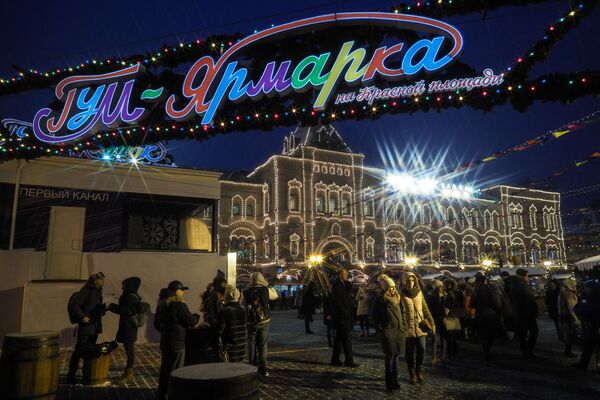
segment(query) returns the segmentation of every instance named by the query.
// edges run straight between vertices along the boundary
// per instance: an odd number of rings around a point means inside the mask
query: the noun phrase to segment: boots
[[[424,382],[424,372],[422,367],[417,367],[416,372],[418,382],[420,383]]]
[[[409,368],[409,383],[413,385],[416,384],[417,376],[414,368]]]
[[[123,374],[117,383],[119,384],[123,384],[129,381],[133,376],[133,369],[129,368],[126,368]]]

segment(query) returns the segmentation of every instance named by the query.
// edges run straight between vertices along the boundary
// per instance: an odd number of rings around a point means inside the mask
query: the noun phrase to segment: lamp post
[[[405,258],[405,262],[406,266],[410,268],[410,269],[414,269],[418,262],[418,261],[417,257],[413,256],[408,256]]]

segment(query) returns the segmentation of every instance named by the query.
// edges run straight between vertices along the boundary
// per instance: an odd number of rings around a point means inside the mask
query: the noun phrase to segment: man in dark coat
[[[192,328],[199,322],[199,315],[191,313],[183,298],[184,291],[190,289],[184,285],[179,281],[171,281],[168,286],[170,296],[157,312],[157,316],[158,324],[161,328],[161,339],[160,344],[161,354],[161,363],[158,387],[158,391],[157,400],[164,400],[166,397],[170,374],[174,370],[183,367],[185,356],[185,342],[187,330]]]
[[[386,388],[388,392],[401,388],[398,382],[398,357],[404,350],[407,332],[407,327],[406,314],[394,281],[386,275],[382,275],[378,278],[382,288],[382,294],[375,299],[373,318],[378,330],[381,334],[382,348],[385,355],[385,376]]]
[[[135,361],[134,343],[137,341],[138,327],[131,322],[131,317],[139,311],[140,303],[141,299],[138,294],[138,290],[141,284],[141,279],[138,277],[130,277],[122,281],[122,295],[120,296],[118,304],[111,303],[108,310],[119,315],[119,325],[116,337],[116,342],[123,343],[127,358],[127,363],[123,375],[120,379],[119,383],[124,383],[133,377],[133,368]]]
[[[556,330],[559,340],[561,339],[561,332],[559,324],[558,299],[560,292],[560,287],[559,283],[555,280],[551,280],[546,286],[545,297],[545,303],[548,316],[554,322]]]
[[[90,275],[85,285],[80,290],[71,300],[68,306],[69,312],[77,322],[77,341],[69,363],[69,369],[67,381],[70,385],[76,383],[75,377],[82,352],[86,347],[95,345],[98,337],[98,334],[102,332],[102,317],[106,311],[106,307],[103,302],[102,289],[104,282],[105,276],[101,271]]]
[[[582,328],[582,333],[581,344],[582,352],[579,362],[572,364],[575,368],[586,370],[591,359],[600,344],[600,282],[589,280],[584,283],[583,294],[574,308],[575,313],[581,322]]]
[[[482,341],[484,357],[485,361],[491,361],[491,350],[493,343],[496,338],[505,337],[505,331],[501,325],[502,306],[499,292],[491,285],[482,273],[477,275],[470,306],[475,309],[476,321],[477,330]]]
[[[266,378],[269,374],[267,370],[267,355],[270,320],[271,315],[269,302],[277,299],[277,294],[274,289],[270,288],[268,282],[261,272],[255,272],[251,274],[249,286],[243,291],[243,298],[248,314],[247,322],[248,346],[248,356],[250,364],[258,366],[259,375]]]
[[[302,303],[300,311],[304,317],[305,325],[305,334],[313,334],[314,332],[310,330],[310,322],[313,322],[313,314],[315,313],[315,309],[317,298],[316,299],[315,289],[316,291],[315,283],[311,281],[303,293]]]
[[[333,282],[331,295],[332,315],[333,322],[336,329],[336,333],[331,361],[331,365],[338,366],[342,365],[340,358],[342,346],[344,351],[345,357],[344,365],[348,367],[358,367],[353,358],[353,353],[351,337],[351,332],[354,320],[353,315],[353,305],[352,284],[348,280],[349,274],[347,269],[342,268],[339,273],[338,279]]]
[[[528,272],[524,268],[520,268],[516,271],[516,275],[510,285],[510,296],[513,307],[516,325],[516,331],[520,344],[521,352],[525,358],[529,358],[533,357],[533,351],[538,335],[538,327],[537,323],[538,309],[536,301],[533,294],[533,291],[529,285]]]
[[[240,296],[240,291],[231,285],[229,285],[225,294],[225,304],[219,313],[218,318],[218,334],[220,335],[223,346],[228,353],[230,362],[243,362],[244,358],[246,343],[247,317],[247,313],[245,308],[239,304]]]

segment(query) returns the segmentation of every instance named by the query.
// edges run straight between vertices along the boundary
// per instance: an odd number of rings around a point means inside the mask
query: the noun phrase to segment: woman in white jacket
[[[360,286],[356,296],[357,306],[357,318],[359,322],[361,330],[361,337],[369,336],[369,300],[366,289],[366,285],[364,284]]]

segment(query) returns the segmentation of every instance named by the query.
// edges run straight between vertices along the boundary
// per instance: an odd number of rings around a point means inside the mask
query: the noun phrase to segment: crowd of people
[[[518,269],[513,277],[507,273],[491,278],[481,273],[470,279],[459,280],[446,276],[424,283],[416,273],[403,272],[399,278],[382,274],[361,285],[350,283],[348,269],[340,268],[327,292],[310,280],[295,297],[299,317],[304,318],[305,334],[312,334],[311,324],[317,309],[322,305],[328,343],[332,347],[331,366],[357,368],[352,346],[352,332],[356,322],[360,325],[361,337],[369,336],[372,325],[380,338],[385,359],[384,365],[386,389],[390,391],[399,389],[399,359],[403,354],[407,367],[409,384],[425,382],[424,361],[429,337],[432,366],[444,358],[457,356],[459,339],[481,342],[483,358],[490,361],[495,342],[508,342],[512,331],[524,358],[533,358],[538,332],[538,304],[529,283],[527,269]],[[207,334],[208,347],[215,355],[214,361],[239,362],[246,360],[257,367],[260,376],[268,377],[267,356],[272,303],[279,295],[260,272],[252,273],[249,284],[241,291],[227,282],[223,273],[219,272],[202,294],[199,313],[192,313],[183,298],[189,288],[176,279],[160,291],[153,325],[160,333],[161,361],[157,400],[166,399],[170,372],[184,365],[190,342],[186,338],[191,329],[203,329]],[[148,316],[149,307],[137,293],[142,282],[137,276],[122,281],[122,293],[117,304],[104,305],[102,291],[105,275],[99,272],[91,274],[85,285],[69,299],[68,313],[71,321],[77,324],[77,342],[69,363],[68,383],[74,384],[79,361],[86,347],[95,345],[102,328],[102,319],[107,311],[119,315],[118,331],[115,340],[123,344],[127,357],[127,364],[119,382],[124,383],[132,377],[135,360],[134,343]],[[586,369],[600,341],[600,282],[589,280],[579,287],[573,278],[551,282],[547,285],[545,300],[548,315],[555,323],[558,339],[565,343],[565,357],[573,357],[573,344],[581,344],[581,356],[573,367]]]

